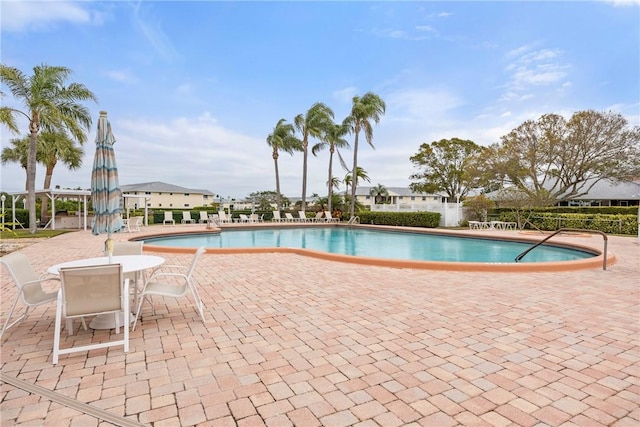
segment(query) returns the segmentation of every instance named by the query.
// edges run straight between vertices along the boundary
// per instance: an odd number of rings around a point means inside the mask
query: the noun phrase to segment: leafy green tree
[[[379,183],[378,184],[370,189],[370,196],[374,197],[374,202],[375,204],[379,204],[385,201],[389,195],[387,188],[383,185]]]
[[[300,114],[294,118],[294,123],[297,130],[301,133],[302,137],[303,167],[302,191],[301,204],[300,209],[304,211],[306,207],[307,170],[309,138],[311,137],[319,139],[326,130],[333,125],[333,120],[334,114],[332,110],[323,103],[319,102],[312,105],[305,115]]]
[[[14,138],[9,141],[10,145],[3,147],[0,157],[2,164],[13,163],[19,163],[26,173],[27,169],[29,142],[29,138],[24,138],[20,139]],[[25,182],[25,188],[26,186],[26,180]]]
[[[258,210],[271,210],[273,204],[277,204],[276,192],[272,191],[258,191],[250,194],[247,199],[257,206]]]
[[[512,185],[529,196],[533,200],[550,198],[553,204],[587,194],[592,187],[601,180],[626,181],[640,176],[640,127],[629,125],[627,120],[620,114],[588,110],[575,112],[569,120],[557,114],[546,114],[535,120],[528,120],[501,138],[501,142],[493,145],[481,156],[488,182],[502,186]]]
[[[282,151],[292,155],[296,151],[302,151],[302,143],[299,139],[295,137],[295,130],[293,124],[287,124],[285,119],[280,119],[274,128],[272,133],[268,135],[267,140],[268,145],[272,148],[272,157],[274,161],[276,182],[276,204],[278,212],[281,208],[281,196],[278,165],[279,152]]]
[[[367,142],[373,149],[373,129],[372,122],[378,124],[385,112],[386,108],[385,102],[377,95],[371,92],[367,92],[363,97],[355,96],[352,101],[352,107],[350,115],[342,123],[355,135],[353,147],[353,166],[351,171],[357,171],[358,164],[357,159],[359,144],[359,138],[360,132],[363,132]],[[357,178],[351,187],[350,217],[354,216],[355,210]]]
[[[328,193],[327,197],[328,209],[330,212],[332,208],[332,197],[333,189],[339,187],[339,179],[333,176],[332,166],[334,153],[337,153],[340,163],[345,170],[349,170],[339,150],[350,147],[348,141],[343,138],[348,132],[348,130],[345,126],[332,123],[325,130],[320,138],[322,140],[312,147],[312,155],[317,156],[318,152],[325,148],[329,149],[328,182],[327,180]]]
[[[413,191],[430,193],[445,192],[450,200],[455,200],[459,197],[463,198],[468,194],[469,190],[478,186],[478,177],[472,164],[484,149],[472,141],[454,138],[435,141],[430,144],[422,143],[417,154],[410,157],[410,161],[421,171],[410,176],[410,178],[419,182],[411,182],[410,187]]]
[[[36,171],[37,137],[40,131],[44,130],[68,134],[82,145],[87,139],[85,131],[89,130],[92,122],[89,110],[78,102],[85,101],[97,101],[96,96],[83,85],[78,83],[64,84],[72,72],[69,68],[57,66],[41,65],[33,67],[33,76],[27,76],[17,68],[0,64],[0,82],[7,86],[15,99],[23,104],[23,109],[4,106],[0,107],[0,121],[12,131],[17,131],[16,115],[23,115],[29,122],[29,130],[30,140],[27,161],[27,177],[26,184],[28,196],[29,222],[29,228],[31,235],[36,233],[36,208],[35,185]]]

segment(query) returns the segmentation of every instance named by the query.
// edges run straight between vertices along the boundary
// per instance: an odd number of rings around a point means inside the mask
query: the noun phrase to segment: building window
[[[422,196],[422,201],[426,201],[427,199],[427,197],[426,196]]]
[[[145,192],[145,195],[151,195],[151,192]]]
[[[184,204],[184,207],[188,207],[191,205],[188,204]]]
[[[190,196],[190,194],[188,193],[184,193],[184,196]]]
[[[173,195],[173,193],[169,193],[169,195]]]
[[[169,207],[172,207],[174,205],[170,204]]]
[[[369,199],[372,197],[370,195],[366,195],[365,198],[365,199]]]
[[[203,195],[203,199],[206,199],[204,200],[208,199],[208,195]]]
[[[411,196],[410,199],[411,201],[415,201],[415,196]]]
[[[147,205],[147,207],[151,207],[151,203],[147,203],[146,207]]]
[[[403,196],[399,196],[398,198],[399,200],[403,200]]]
[[[160,202],[159,207],[162,207],[162,204]]]

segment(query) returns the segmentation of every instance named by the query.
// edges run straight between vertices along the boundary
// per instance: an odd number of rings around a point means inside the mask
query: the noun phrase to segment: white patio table
[[[136,273],[136,280],[134,296],[134,307],[137,307],[138,295],[138,277],[139,273],[149,269],[157,268],[165,262],[164,258],[158,256],[148,255],[124,255],[120,256],[104,257],[89,258],[65,262],[54,265],[48,268],[47,272],[51,274],[58,275],[61,268],[74,267],[81,267],[97,265],[116,264],[121,264],[123,273]],[[111,329],[115,328],[115,323],[112,315],[98,315],[92,321],[89,326],[93,329]]]

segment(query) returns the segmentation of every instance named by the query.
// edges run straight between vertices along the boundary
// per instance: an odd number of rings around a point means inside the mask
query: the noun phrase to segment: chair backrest
[[[183,220],[186,220],[191,221],[191,218],[190,211],[183,211],[182,214]]]
[[[277,220],[281,220],[282,219],[280,215],[280,211],[273,211],[273,219]]]
[[[259,215],[254,213],[249,215],[249,220],[252,222],[258,222],[259,220]]]
[[[167,221],[173,220],[173,212],[171,211],[165,211],[164,214],[164,220]]]
[[[324,211],[326,219],[328,220],[332,220],[332,216],[330,211]]]
[[[187,279],[190,281],[195,268],[200,256],[206,252],[206,247],[204,246],[200,246],[196,251],[194,257],[186,275],[187,275]]]
[[[208,213],[205,211],[200,211],[199,213],[201,222],[202,221],[208,221]]]
[[[143,246],[144,242],[140,241],[141,242],[135,241],[124,241],[122,242],[116,242],[114,246],[113,253],[114,256],[125,255],[143,255]]]
[[[0,262],[5,266],[16,286],[20,287],[29,282],[35,281],[40,278],[33,268],[29,260],[24,254],[17,252],[13,252],[0,258]],[[37,298],[43,294],[42,288],[39,282],[24,286],[21,294],[24,301],[28,303],[34,302]]]
[[[321,219],[323,214],[323,213],[324,212],[321,211],[317,212],[314,219],[317,220]]]
[[[121,311],[125,309],[124,300],[128,295],[123,295],[123,283],[122,266],[118,264],[99,265],[82,267],[60,268],[60,274],[63,304],[63,312],[66,317],[76,317]]]
[[[218,212],[219,218],[224,221],[226,220],[226,215],[224,211],[222,210]]]
[[[248,221],[249,219],[249,217],[245,214],[239,214],[240,219],[244,221]]]
[[[285,217],[290,220],[291,220],[295,219],[292,214],[287,212],[286,214],[285,212]]]
[[[304,211],[298,211],[299,218],[303,220],[306,220],[307,219],[306,214]]]

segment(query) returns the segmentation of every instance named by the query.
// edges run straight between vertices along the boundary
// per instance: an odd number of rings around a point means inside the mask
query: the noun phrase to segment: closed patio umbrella
[[[91,194],[95,219],[92,229],[93,235],[108,234],[105,243],[105,250],[110,258],[113,252],[113,241],[111,237],[111,233],[121,230],[123,225],[122,218],[121,195],[118,179],[118,173],[113,145],[115,141],[107,116],[107,112],[101,111],[97,126],[96,147],[91,179]]]

